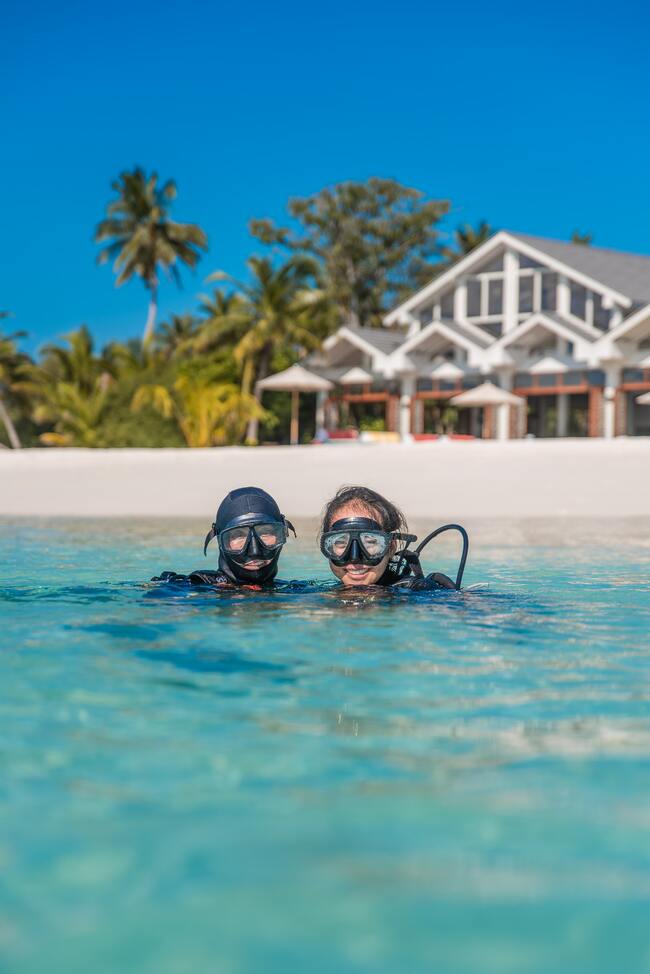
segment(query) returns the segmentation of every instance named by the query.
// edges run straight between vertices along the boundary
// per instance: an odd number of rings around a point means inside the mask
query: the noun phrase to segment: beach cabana
[[[350,385],[364,385],[372,383],[373,377],[369,372],[359,367],[353,367],[344,374],[338,379],[338,383],[345,386]]]
[[[257,389],[261,391],[284,391],[292,393],[291,410],[290,441],[292,445],[299,444],[299,422],[298,418],[299,396],[301,392],[328,392],[333,388],[333,384],[328,380],[310,372],[302,366],[296,364],[283,371],[267,377],[257,383]]]
[[[462,408],[480,407],[490,411],[497,410],[497,439],[508,439],[509,419],[509,413],[510,407],[520,407],[525,405],[525,400],[521,397],[513,394],[489,382],[485,382],[480,385],[457,395],[450,399],[450,404]]]

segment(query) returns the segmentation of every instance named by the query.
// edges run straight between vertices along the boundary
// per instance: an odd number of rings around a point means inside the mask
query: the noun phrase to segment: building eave
[[[323,348],[327,351],[335,347],[338,342],[342,339],[346,340],[362,351],[381,361],[385,360],[388,356],[375,346],[368,342],[361,336],[357,334],[347,326],[343,325],[335,333],[327,338],[323,343]]]
[[[602,337],[601,333],[585,325],[578,326],[573,323],[543,312],[535,312],[523,321],[519,323],[515,329],[503,335],[486,351],[490,352],[494,349],[509,347],[535,327],[541,324],[567,340],[573,342],[577,340],[581,341],[588,345],[594,344]],[[585,334],[580,334],[581,330]]]
[[[440,321],[434,320],[419,332],[406,339],[396,352],[407,355],[426,341],[428,337],[435,334],[439,334],[446,338],[453,344],[459,345],[467,351],[473,351],[479,353],[487,352],[487,348],[473,342],[457,332],[452,328]]]
[[[609,338],[614,341],[620,338],[624,338],[629,332],[639,324],[650,317],[650,304],[645,304],[625,319],[618,325],[606,333]]]

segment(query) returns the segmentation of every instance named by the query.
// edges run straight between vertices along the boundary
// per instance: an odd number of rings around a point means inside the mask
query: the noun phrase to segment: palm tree
[[[164,322],[158,327],[154,336],[154,343],[166,360],[185,352],[191,348],[200,328],[200,324],[197,318],[189,313],[179,315],[171,314],[169,322]]]
[[[454,263],[471,252],[490,238],[495,231],[485,220],[481,220],[474,228],[469,224],[459,225],[453,233],[454,247],[444,247],[441,252],[446,259],[438,266],[441,271],[446,269]]]
[[[578,230],[573,230],[571,237],[571,243],[587,246],[592,245],[594,239],[593,234],[589,232],[583,233]]]
[[[254,418],[258,420],[269,418],[253,395],[242,393],[235,383],[215,382],[206,376],[183,373],[177,377],[170,388],[163,385],[142,385],[136,392],[132,401],[132,408],[136,413],[149,404],[165,418],[175,418],[188,447],[203,448],[240,442],[247,422]]]
[[[34,405],[33,413],[35,421],[40,424],[50,424],[54,429],[40,434],[40,440],[47,445],[92,447],[102,445],[102,424],[110,418],[109,391],[113,380],[105,357],[95,355],[92,336],[85,325],[66,336],[68,347],[49,345],[44,348],[42,362],[28,369],[28,379],[20,385],[22,390],[28,393]]]
[[[4,393],[12,394],[17,391],[16,383],[20,376],[20,372],[26,361],[25,357],[19,353],[16,347],[16,339],[24,336],[23,331],[9,335],[0,335],[0,419],[7,433],[10,445],[14,449],[20,449],[22,444],[4,399]],[[10,312],[0,312],[0,320],[10,317]]]
[[[257,383],[268,375],[274,354],[294,348],[296,354],[317,348],[332,326],[333,317],[332,304],[325,292],[318,287],[318,268],[313,259],[302,255],[294,255],[278,268],[267,258],[253,257],[247,262],[252,278],[250,283],[241,283],[220,271],[210,276],[212,280],[231,280],[237,288],[235,303],[228,305],[226,312],[207,321],[203,331],[203,346],[234,340],[234,357],[241,370],[241,390],[243,395],[253,394],[258,401]],[[254,444],[257,440],[258,421],[254,415],[248,425],[247,441]]]
[[[142,168],[137,167],[130,171],[124,171],[111,185],[117,196],[107,205],[107,217],[97,225],[94,241],[105,244],[98,257],[99,264],[112,260],[117,277],[116,286],[120,286],[135,275],[139,276],[149,292],[149,306],[143,341],[148,342],[154,333],[158,298],[159,274],[161,270],[180,284],[179,263],[194,269],[200,258],[200,251],[207,249],[207,237],[199,225],[179,223],[168,218],[169,205],[177,196],[176,182],[169,180],[159,187],[157,172],[147,176]]]

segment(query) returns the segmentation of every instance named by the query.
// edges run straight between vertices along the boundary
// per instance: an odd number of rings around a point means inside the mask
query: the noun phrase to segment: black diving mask
[[[396,541],[410,542],[416,540],[414,536],[392,531],[385,531],[378,522],[370,518],[356,517],[337,520],[332,525],[329,531],[323,533],[320,543],[321,551],[330,562],[338,567],[348,564],[360,564],[376,566],[391,552],[391,544]]]
[[[281,522],[265,522],[237,525],[223,530],[218,536],[219,548],[233,561],[241,564],[251,560],[265,560],[273,557],[277,550],[285,544],[287,539],[287,525]]]

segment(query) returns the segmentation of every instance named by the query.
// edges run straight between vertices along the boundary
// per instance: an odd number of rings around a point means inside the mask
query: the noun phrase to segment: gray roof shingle
[[[405,341],[406,336],[404,332],[392,331],[382,327],[375,328],[366,326],[354,327],[348,326],[348,330],[354,333],[383,353],[389,355]]]
[[[650,257],[597,247],[562,242],[541,237],[507,231],[513,237],[572,267],[578,271],[638,302],[646,303],[650,301]]]

